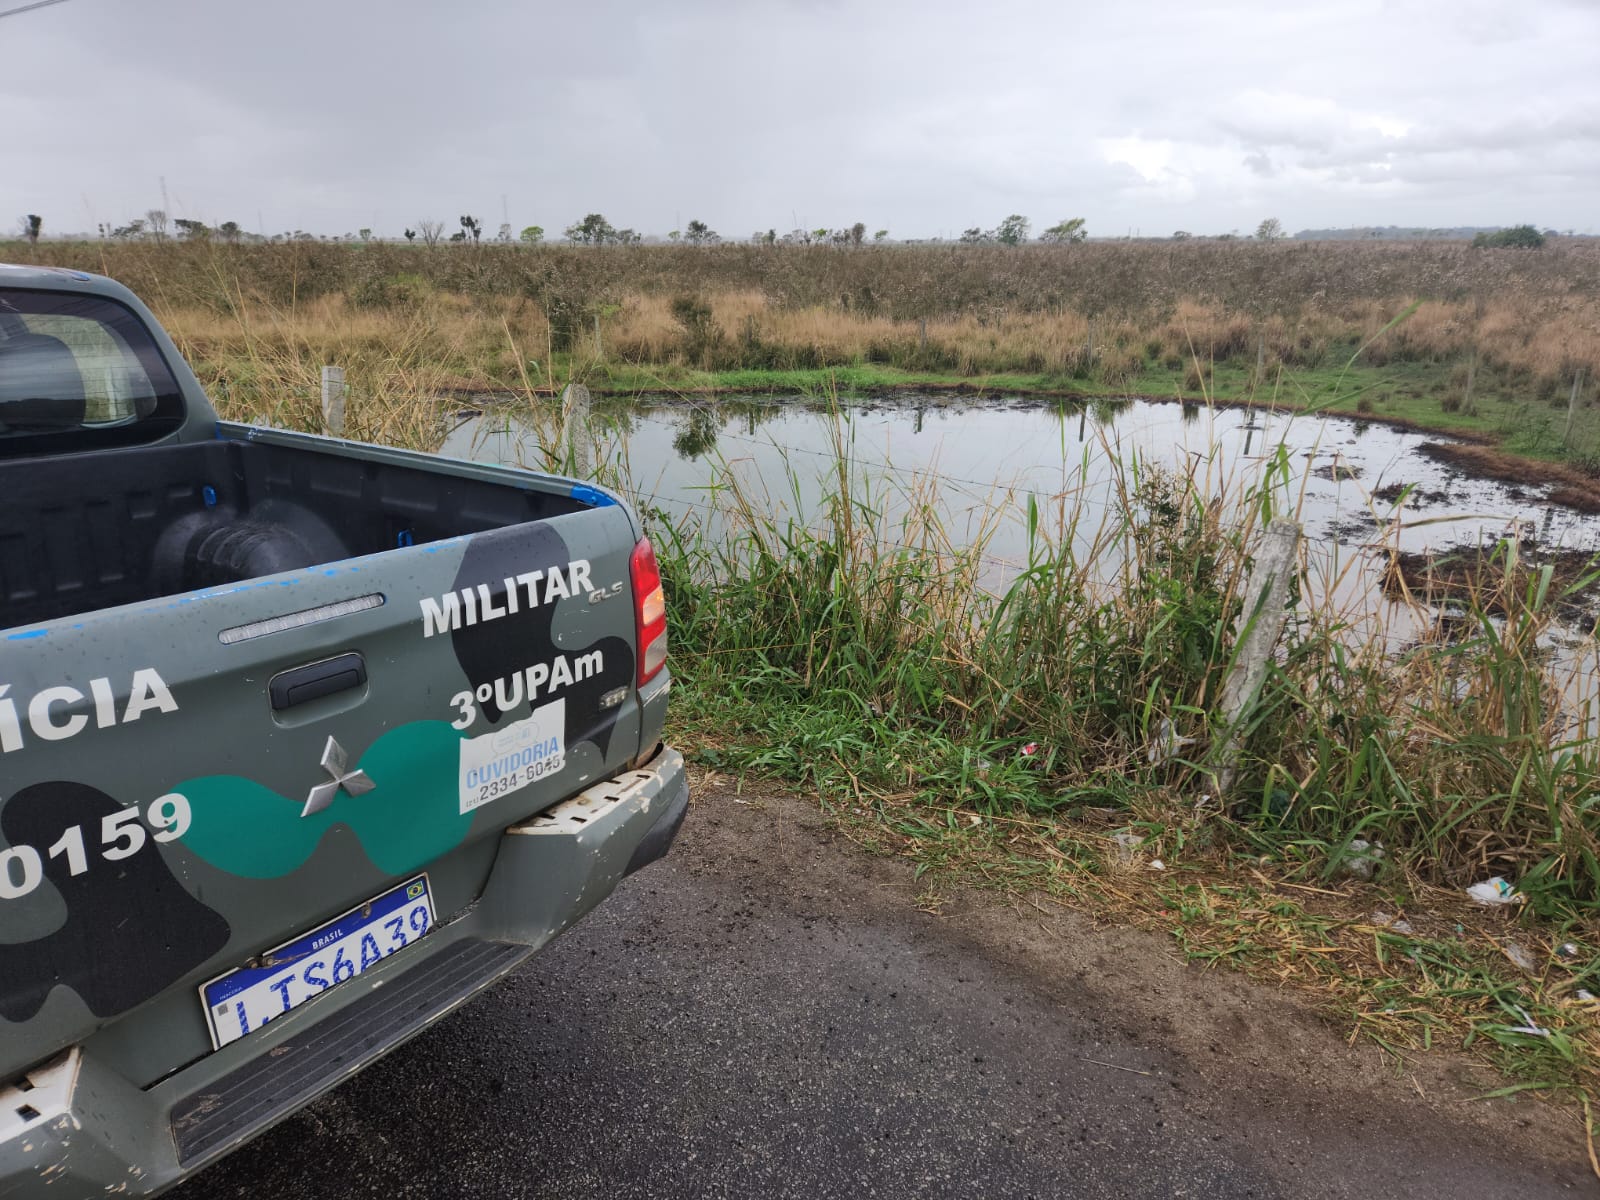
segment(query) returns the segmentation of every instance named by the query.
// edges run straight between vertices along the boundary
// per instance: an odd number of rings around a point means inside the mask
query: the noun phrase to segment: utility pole
[[[11,16],[65,2],[65,0],[34,0],[34,2],[4,11],[0,11],[0,19]]]

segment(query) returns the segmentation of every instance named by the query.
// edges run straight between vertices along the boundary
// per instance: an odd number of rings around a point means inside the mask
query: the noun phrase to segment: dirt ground
[[[1097,1014],[1109,1033],[1143,1043],[1153,1041],[1181,1057],[1205,1086],[1191,1090],[1190,1101],[1217,1120],[1235,1122],[1255,1108],[1268,1138],[1286,1112],[1305,1122],[1415,1132],[1431,1142],[1488,1142],[1528,1162],[1565,1167],[1575,1181],[1600,1188],[1588,1165],[1580,1121],[1529,1095],[1490,1101],[1475,1099],[1505,1083],[1493,1070],[1464,1053],[1441,1047],[1399,1064],[1370,1042],[1353,1043],[1301,994],[1260,984],[1232,971],[1189,964],[1169,942],[1155,934],[1103,922],[1035,896],[1012,902],[986,890],[941,886],[937,916],[922,910],[924,892],[909,863],[854,848],[814,801],[715,777],[698,783],[693,817],[700,833],[690,854],[717,858],[723,871],[738,863],[769,886],[775,881],[769,847],[776,844],[791,867],[776,878],[815,894],[872,898],[875,903],[898,907],[1068,1008]]]

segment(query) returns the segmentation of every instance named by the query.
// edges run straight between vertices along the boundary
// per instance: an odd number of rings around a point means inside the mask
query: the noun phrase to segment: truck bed
[[[224,426],[233,436],[202,443],[157,446],[106,455],[75,455],[0,463],[0,488],[7,502],[0,509],[0,627],[26,626],[97,610],[571,513],[584,505],[559,492],[527,490],[442,472],[437,461],[424,470],[386,457],[331,453],[345,445],[312,438],[308,448],[276,444],[246,428]]]

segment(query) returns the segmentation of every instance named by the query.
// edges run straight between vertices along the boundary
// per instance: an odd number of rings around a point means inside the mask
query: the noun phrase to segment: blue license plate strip
[[[350,979],[417,940],[433,927],[435,916],[427,876],[419,875],[309,932],[260,956],[259,963],[231,971],[199,987],[214,1048],[220,1049],[336,985]]]

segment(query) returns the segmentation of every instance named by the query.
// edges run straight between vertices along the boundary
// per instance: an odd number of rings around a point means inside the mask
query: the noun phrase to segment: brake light
[[[665,602],[659,566],[652,545],[647,537],[639,541],[632,553],[630,564],[635,610],[637,641],[637,684],[641,687],[660,672],[666,661],[668,644]]]

